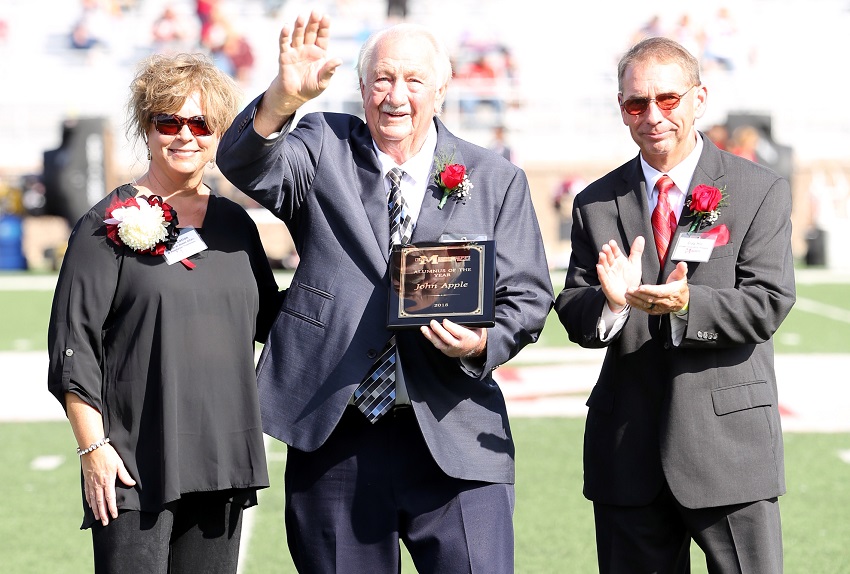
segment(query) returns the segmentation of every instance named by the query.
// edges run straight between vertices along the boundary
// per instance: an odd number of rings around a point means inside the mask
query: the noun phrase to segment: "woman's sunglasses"
[[[648,108],[650,103],[654,101],[659,109],[665,111],[669,111],[677,108],[682,97],[697,86],[693,86],[681,94],[667,93],[658,95],[654,98],[631,98],[622,102],[621,106],[629,115],[639,115],[645,112]]]
[[[185,118],[175,114],[160,114],[153,117],[152,121],[156,131],[162,134],[171,136],[176,135],[181,131],[183,125],[187,125],[191,133],[195,136],[208,136],[213,134],[209,128],[203,115],[195,116],[189,118]]]

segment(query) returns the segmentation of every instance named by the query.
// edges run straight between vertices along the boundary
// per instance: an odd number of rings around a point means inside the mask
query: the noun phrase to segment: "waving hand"
[[[255,129],[262,135],[266,136],[279,129],[282,125],[301,105],[318,96],[328,87],[331,78],[343,61],[339,58],[330,58],[327,52],[330,24],[330,18],[312,11],[308,18],[299,15],[292,27],[284,24],[279,37],[279,46],[278,73],[266,92],[255,119]]]

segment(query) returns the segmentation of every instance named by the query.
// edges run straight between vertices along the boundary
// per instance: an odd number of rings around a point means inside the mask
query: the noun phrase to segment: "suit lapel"
[[[454,162],[464,164],[464,159],[458,148],[458,139],[448,131],[439,119],[435,119],[437,130],[437,138],[436,155],[429,172],[429,181],[412,238],[413,243],[418,242],[438,241],[452,216],[458,202],[451,199],[447,200],[443,208],[439,210],[437,206],[443,194],[442,189],[438,186],[433,177],[436,169],[436,157],[450,150],[454,150]]]
[[[389,239],[389,220],[386,188],[369,133],[365,130],[366,138],[357,133],[356,144],[361,150],[361,154],[366,158],[360,171],[361,189],[361,200],[378,247],[382,256],[384,263],[388,263]],[[436,161],[432,160],[432,165],[425,195],[411,240],[413,242],[437,241],[446,227],[458,202],[451,200],[447,201],[442,210],[436,208],[442,196],[442,190],[433,179]],[[437,140],[436,153],[450,149],[455,150],[454,162],[463,163],[462,155],[457,149],[458,139],[448,131],[439,119],[435,119],[437,130]]]
[[[671,239],[671,254],[680,235],[689,231],[690,227],[695,219],[694,215],[686,205],[694,190],[698,185],[706,185],[722,188],[722,180],[725,174],[720,152],[718,148],[706,137],[701,134],[703,142],[703,149],[688,190],[686,197],[686,204],[682,211],[674,235]],[[669,256],[664,268],[664,279],[675,267],[676,263]],[[691,267],[695,268],[698,262],[689,262],[689,274],[693,272]]]
[[[725,170],[722,160],[720,151],[712,141],[700,134],[703,140],[703,149],[688,191],[687,197],[690,198],[694,188],[699,185],[704,184],[720,188],[724,187],[722,181],[725,176]],[[692,223],[693,215],[689,213],[689,218]]]
[[[359,175],[360,197],[366,217],[371,228],[374,239],[374,249],[367,247],[367,252],[372,254],[377,266],[384,266],[388,263],[389,239],[389,222],[387,189],[383,179],[380,166],[375,152],[370,134],[364,124],[364,129],[353,134],[355,149],[362,161],[357,162],[359,167]]]
[[[624,172],[623,185],[617,192],[616,200],[620,219],[626,240],[632,243],[637,236],[643,236],[645,240],[644,254],[641,261],[644,283],[655,282],[660,270],[655,242],[651,224],[646,188],[638,155]],[[630,249],[630,245],[621,246],[627,253]]]
[[[362,139],[362,134],[358,134],[356,145],[362,149],[361,154],[368,160],[363,162],[360,170],[361,200],[367,217],[384,262],[388,262],[389,236],[389,220],[386,189],[372,144],[371,136]],[[437,206],[443,194],[442,190],[433,179],[436,167],[436,156],[432,161],[427,187],[411,240],[413,242],[431,242],[439,240],[447,226],[457,205],[457,201],[449,199],[441,210]],[[437,130],[437,138],[436,155],[453,150],[455,163],[465,163],[458,146],[459,140],[447,130],[439,119],[435,119]],[[474,170],[470,166],[470,174]]]
[[[368,177],[363,189],[361,199],[375,239],[375,243],[382,255],[384,262],[388,262],[388,254],[390,237],[389,226],[388,201],[385,185],[379,168],[377,173]]]

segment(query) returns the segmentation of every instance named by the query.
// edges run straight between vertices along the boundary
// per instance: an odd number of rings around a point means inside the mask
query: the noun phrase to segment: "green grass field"
[[[79,469],[69,428],[64,422],[0,424],[0,439],[4,452],[4,463],[0,469],[0,480],[5,498],[0,509],[0,551],[3,557],[0,571],[18,574],[75,574],[93,571],[89,532],[78,530],[81,518],[81,497],[79,487]],[[591,504],[581,496],[581,449],[583,420],[566,418],[515,418],[513,424],[517,446],[516,569],[519,574],[595,573],[595,552]],[[846,516],[850,505],[850,466],[841,460],[840,453],[850,451],[850,434],[786,434],[788,494],[781,499],[787,574],[836,574],[850,572],[850,519]],[[242,550],[246,558],[244,574],[287,574],[295,572],[285,545],[282,478],[286,447],[274,440],[269,455],[272,488],[262,491],[259,506],[251,510],[255,521],[251,537]],[[706,572],[699,550],[694,547],[694,573]],[[406,557],[403,572],[415,571]]]
[[[4,454],[0,477],[4,495],[0,510],[0,571],[18,574],[68,573],[92,572],[90,533],[78,529],[81,518],[79,471],[74,440],[67,422],[46,423],[0,423],[0,440]],[[518,574],[592,573],[596,571],[592,505],[581,495],[581,457],[583,420],[567,418],[512,419],[517,448],[516,567]],[[785,433],[788,494],[781,499],[787,574],[850,574],[850,487],[850,433],[819,434]],[[794,308],[775,338],[778,353],[850,353],[850,285],[804,284],[798,286],[798,300],[806,303]],[[295,572],[286,549],[283,522],[283,473],[286,446],[272,440],[268,457],[273,487],[261,492],[260,505],[250,511],[255,521],[251,537],[243,547],[245,574],[286,574]],[[27,350],[45,350],[51,291],[0,291],[0,351]],[[554,348],[571,345],[553,313],[538,344]],[[695,546],[692,553],[695,573],[707,572],[700,552]],[[403,572],[415,572],[408,557],[404,557]]]
[[[797,286],[800,304],[793,309],[775,337],[776,352],[781,353],[850,353],[850,322],[843,316],[837,319],[830,317],[829,308],[836,308],[845,315],[850,314],[850,284],[801,284]],[[0,316],[2,320],[0,328],[0,351],[21,351],[46,349],[46,332],[53,292],[42,290],[26,291],[0,291]],[[537,346],[554,348],[572,345],[556,315],[551,313]],[[279,281],[282,286],[287,279],[283,276]],[[802,304],[804,302],[814,302],[815,306]],[[553,281],[562,279],[554,275]]]

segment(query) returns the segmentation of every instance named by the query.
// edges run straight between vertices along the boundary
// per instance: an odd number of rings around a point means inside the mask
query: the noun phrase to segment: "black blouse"
[[[137,484],[133,488],[117,483],[117,508],[157,512],[184,493],[268,487],[268,480],[254,369],[254,341],[264,342],[284,294],[279,292],[256,227],[244,209],[228,199],[211,195],[202,229],[198,230],[208,249],[189,258],[196,266],[191,270],[179,263],[168,265],[162,256],[138,253],[107,238],[103,215],[108,206],[137,194],[133,186],[123,184],[81,218],[72,232],[59,276],[53,302],[48,337],[50,360],[48,388],[64,404],[66,392],[75,393],[102,413],[105,432]],[[84,528],[95,522],[90,508],[84,503]]]

